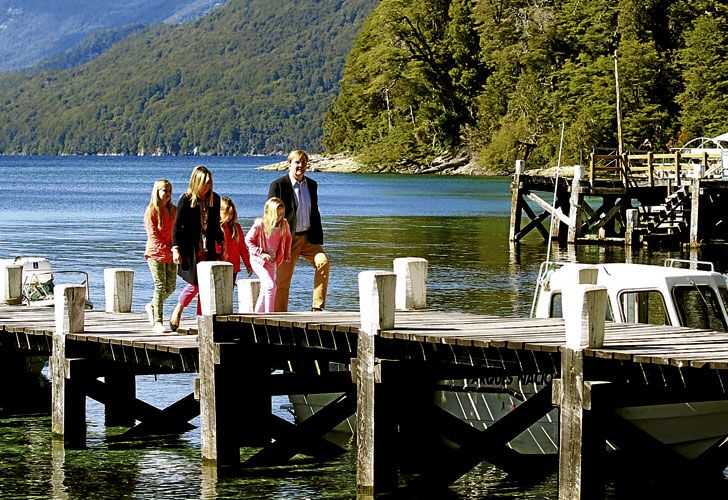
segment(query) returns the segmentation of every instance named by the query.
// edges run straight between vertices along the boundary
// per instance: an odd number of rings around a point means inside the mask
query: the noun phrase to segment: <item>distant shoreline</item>
[[[344,154],[331,155],[311,154],[309,158],[309,172],[360,173],[381,173],[349,156]],[[400,172],[386,170],[387,173],[420,174],[456,175],[473,176],[482,176],[495,175],[475,165],[471,158],[457,158],[448,160],[439,159],[434,161],[432,165],[414,171]],[[255,168],[259,170],[280,171],[286,171],[288,166],[286,161],[280,161]]]
[[[326,172],[349,173],[353,173],[365,171],[365,166],[348,156],[340,155],[327,156],[318,154],[311,154],[309,157],[309,163],[308,170],[312,172]],[[266,170],[283,171],[288,169],[287,161],[282,161],[261,166],[256,168],[258,170]]]

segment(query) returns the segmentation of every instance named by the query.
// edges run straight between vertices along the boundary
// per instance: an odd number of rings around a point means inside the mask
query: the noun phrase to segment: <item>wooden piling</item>
[[[112,268],[106,268],[104,272],[105,302],[105,308],[106,312],[115,313],[126,313],[131,312],[131,308],[133,291],[133,283],[134,271],[130,269]]]
[[[591,410],[591,401],[586,397],[589,385],[585,384],[584,361],[584,348],[601,348],[604,338],[604,326],[607,296],[605,287],[575,282],[572,286],[564,289],[564,313],[566,336],[566,345],[562,348],[561,377],[560,383],[554,385],[554,402],[560,406],[559,473],[559,499],[598,498],[600,489],[598,465],[606,446],[604,440],[599,438],[599,430],[590,421],[593,415],[584,410]],[[580,281],[593,282],[594,270],[588,269],[578,277]]]
[[[238,279],[236,283],[238,291],[238,313],[251,313],[255,311],[255,308],[260,291],[260,281],[257,279]]]
[[[233,267],[231,263],[219,261],[206,261],[198,264],[197,269],[201,309],[202,316],[210,316],[218,314],[233,314]]]
[[[240,400],[234,370],[238,365],[234,362],[222,363],[227,351],[236,347],[215,341],[213,327],[215,314],[232,314],[233,278],[233,268],[231,263],[214,261],[199,263],[197,269],[202,315],[198,319],[199,368],[200,376],[199,392],[200,400],[200,414],[201,448],[203,462],[219,467],[240,465],[240,448],[236,433],[235,410],[234,405]]]
[[[517,159],[511,188],[512,192],[512,197],[511,212],[509,234],[509,241],[513,242],[518,241],[517,235],[520,231],[521,221],[521,212],[525,203],[522,196],[521,190],[523,186],[521,179],[522,172],[525,166],[525,162]]]
[[[380,330],[394,327],[395,305],[396,274],[382,271],[364,271],[358,275],[360,306],[360,331],[358,336],[356,366],[357,398],[357,498],[373,498],[375,491],[375,404],[376,384],[379,372],[376,361],[375,340]]]
[[[428,261],[423,258],[417,258],[409,257],[407,258],[396,258],[393,262],[393,269],[396,276],[396,284],[395,305],[397,310],[413,310],[426,308],[426,285],[428,266]]]
[[[52,386],[52,416],[51,423],[53,438],[64,441],[67,446],[82,448],[85,444],[86,429],[85,414],[85,396],[70,377],[70,368],[72,361],[66,358],[66,335],[70,333],[79,333],[84,331],[85,311],[85,298],[86,290],[84,285],[59,285],[54,288],[55,316],[55,329],[53,335],[53,348],[50,360],[50,374]]]
[[[19,305],[22,301],[22,266],[8,263],[0,266],[0,305]]]
[[[690,189],[691,193],[690,202],[691,202],[690,215],[689,244],[690,248],[698,248],[700,245],[700,235],[699,231],[700,223],[700,204],[701,182],[699,178],[692,179]]]
[[[639,243],[639,237],[635,234],[635,230],[638,224],[639,220],[639,211],[636,209],[627,209],[626,212],[626,225],[624,239],[625,237],[625,247],[631,248]]]
[[[581,185],[581,181],[583,174],[581,165],[575,165],[573,171],[573,175],[570,200],[570,205],[567,242],[574,245],[581,236],[580,222],[584,197],[583,191]],[[593,165],[589,174],[593,177]]]

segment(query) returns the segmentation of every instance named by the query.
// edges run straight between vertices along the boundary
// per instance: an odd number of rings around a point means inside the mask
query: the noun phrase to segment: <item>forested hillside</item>
[[[617,147],[615,72],[615,52],[618,63],[625,148],[637,149],[646,139],[658,150],[700,135],[713,136],[728,131],[728,12],[724,2],[697,0],[509,0],[497,1],[451,0],[382,0],[361,30],[345,67],[340,96],[334,102],[326,118],[324,144],[330,152],[353,151],[372,164],[412,170],[447,152],[465,152],[493,171],[508,172],[525,151],[524,144],[535,144],[528,162],[533,165],[555,164],[562,121],[565,125],[564,162],[579,162],[595,146]]]
[[[89,63],[67,71],[34,72],[0,76],[0,154],[233,154],[283,152],[295,147],[320,150],[321,125],[331,101],[338,92],[344,60],[362,23],[376,4],[376,0],[231,0],[201,19],[177,26],[157,25],[138,32]]]

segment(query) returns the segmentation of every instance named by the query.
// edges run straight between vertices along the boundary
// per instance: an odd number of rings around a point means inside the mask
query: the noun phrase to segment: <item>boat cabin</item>
[[[607,287],[606,321],[631,322],[661,325],[682,326],[728,332],[728,286],[725,275],[714,271],[712,263],[700,261],[688,261],[677,259],[668,259],[664,266],[625,263],[591,264],[546,262],[542,264],[532,307],[532,316],[544,318],[553,317],[563,317],[562,288],[575,282],[577,271],[581,268],[598,268],[597,284]],[[685,266],[698,267],[692,269]]]

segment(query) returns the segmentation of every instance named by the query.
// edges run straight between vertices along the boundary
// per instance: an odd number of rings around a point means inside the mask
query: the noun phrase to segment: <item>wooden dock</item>
[[[560,176],[535,174],[526,170],[524,162],[518,161],[511,186],[512,192],[511,222],[509,240],[516,243],[536,229],[547,242],[549,237],[567,244],[621,244],[629,246],[660,244],[675,244],[696,248],[702,245],[728,243],[728,227],[726,197],[728,190],[728,177],[724,176],[723,157],[717,153],[690,154],[677,152],[660,154],[650,153],[609,155],[590,154],[589,165],[564,168]]]
[[[574,314],[565,320],[513,318],[395,307],[395,273],[377,271],[360,274],[361,311],[312,313],[232,314],[224,279],[211,279],[212,288],[202,290],[203,312],[196,329],[153,335],[144,314],[83,311],[80,289],[67,288],[55,309],[33,309],[21,306],[0,306],[0,356],[5,361],[31,356],[50,356],[54,400],[52,420],[54,436],[68,447],[84,447],[86,395],[105,404],[107,423],[130,427],[119,439],[131,439],[151,434],[184,432],[190,428],[189,420],[200,414],[203,462],[222,469],[281,464],[300,452],[324,459],[343,451],[323,436],[352,414],[357,416],[358,496],[368,497],[405,487],[420,491],[444,488],[485,460],[507,471],[518,470],[520,458],[508,444],[557,407],[561,409],[560,490],[561,498],[590,498],[604,482],[606,441],[645,464],[643,473],[668,482],[677,469],[683,478],[727,465],[726,449],[719,441],[697,461],[681,455],[617,415],[615,408],[728,400],[728,334],[704,330],[649,325],[604,323],[604,307],[598,286],[574,285],[581,299],[565,306]],[[477,429],[436,404],[434,393],[441,380],[461,380],[473,385],[502,385],[510,378],[534,389],[515,394],[513,409],[484,430]],[[198,372],[200,377],[188,396],[161,410],[135,397],[134,377],[142,373]],[[315,415],[294,426],[271,412],[271,395],[340,393]],[[256,447],[260,450],[241,464],[240,447]],[[211,272],[227,276],[228,266],[211,262]],[[3,363],[6,380],[22,362]]]

